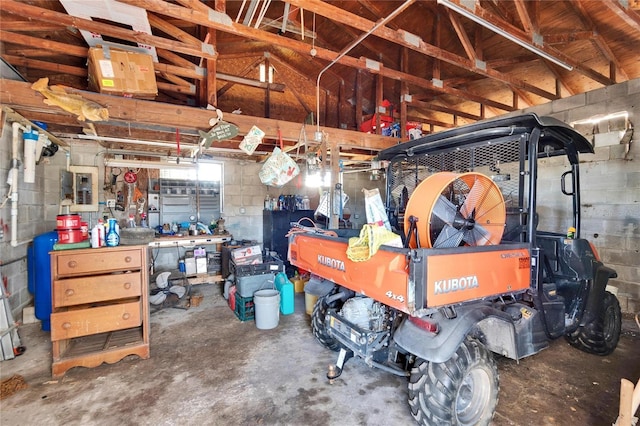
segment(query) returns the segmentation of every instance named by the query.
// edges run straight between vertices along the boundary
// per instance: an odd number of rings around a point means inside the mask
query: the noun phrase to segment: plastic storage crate
[[[234,273],[236,277],[254,276],[264,274],[276,274],[279,272],[284,272],[284,263],[279,259],[274,257],[268,256],[263,258],[263,263],[257,264],[239,265],[232,261],[231,263],[232,267],[232,273]]]
[[[270,289],[275,288],[274,284],[275,276],[274,272],[267,272],[262,274],[243,276],[236,276],[235,283],[236,281],[236,294],[243,298],[252,297],[255,292],[262,289]]]
[[[255,315],[255,309],[253,299],[253,297],[242,297],[235,294],[235,306],[234,311],[236,316],[240,321],[244,321],[253,320]]]

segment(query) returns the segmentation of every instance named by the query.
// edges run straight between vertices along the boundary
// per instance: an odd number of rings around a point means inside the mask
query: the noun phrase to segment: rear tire
[[[335,290],[326,295],[318,298],[312,312],[311,325],[313,333],[317,341],[325,347],[333,351],[339,351],[342,346],[339,342],[328,334],[325,324],[325,319],[328,309],[337,307],[338,302],[332,302],[330,307],[326,302],[327,298],[335,293]]]
[[[571,345],[585,352],[603,356],[611,354],[617,346],[621,331],[621,309],[617,298],[611,293],[606,290],[603,300],[603,305],[600,315],[592,322],[585,325],[566,335],[567,339]]]
[[[457,426],[488,425],[493,417],[498,400],[499,378],[495,360],[483,344],[470,337],[461,343],[456,352],[450,359],[442,363],[434,363],[419,359],[412,370],[409,385],[409,403],[412,415],[419,425],[434,426],[453,425]]]

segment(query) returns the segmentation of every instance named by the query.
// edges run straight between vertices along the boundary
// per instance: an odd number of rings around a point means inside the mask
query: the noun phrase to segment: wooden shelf
[[[198,274],[192,275],[187,276],[187,281],[188,279],[189,284],[194,285],[209,283],[218,282],[224,281],[222,275],[199,274]]]

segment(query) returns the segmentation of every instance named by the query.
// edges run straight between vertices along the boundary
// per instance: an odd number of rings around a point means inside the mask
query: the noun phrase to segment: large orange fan
[[[498,186],[488,177],[480,173],[472,172],[459,174],[451,172],[441,172],[430,176],[418,185],[408,201],[404,218],[404,229],[408,231],[411,217],[417,218],[417,233],[421,248],[449,248],[464,245],[475,246],[494,245],[499,243],[504,232],[506,212],[503,196]],[[415,249],[418,245],[414,234],[411,239],[409,246]]]

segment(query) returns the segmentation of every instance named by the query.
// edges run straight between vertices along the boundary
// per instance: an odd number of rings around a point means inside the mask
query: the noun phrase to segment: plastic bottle
[[[91,233],[91,248],[98,248],[104,246],[105,242],[105,230],[104,225],[101,219],[99,219],[97,224],[92,228]]]
[[[106,235],[106,247],[113,247],[118,246],[120,241],[120,237],[116,229],[117,224],[117,220],[113,218],[109,218],[109,229]]]
[[[102,219],[98,219],[98,225],[101,226],[102,226],[102,232],[100,233],[101,243],[100,241],[100,246],[102,247],[106,246],[106,234],[107,228],[106,224]]]
[[[287,275],[283,272],[279,272],[276,276],[274,281],[276,288],[280,293],[280,312],[284,315],[288,315],[294,313],[294,285],[288,280]]]

